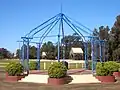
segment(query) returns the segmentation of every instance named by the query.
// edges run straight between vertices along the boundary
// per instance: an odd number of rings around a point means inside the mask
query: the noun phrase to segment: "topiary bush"
[[[119,71],[119,67],[118,63],[117,63],[113,61],[108,61],[110,62],[99,63],[101,62],[97,63],[96,68],[96,75],[99,76],[112,76],[113,74],[113,72],[118,72]]]
[[[119,65],[118,72],[120,72],[120,63],[118,62],[117,61],[118,67]]]
[[[98,62],[96,66],[96,75],[99,76],[108,76],[109,75],[109,71],[108,70],[104,65],[104,63],[102,63]]]
[[[109,73],[110,75],[114,73],[112,72],[118,72],[119,70],[119,66],[117,62],[113,61],[108,61],[110,62],[106,62],[104,63],[105,67],[109,70]]]
[[[30,62],[29,65],[29,69],[32,70],[37,70],[37,62]]]
[[[8,64],[7,65],[5,68],[6,73],[7,72],[9,76],[19,76],[23,73],[23,69],[24,70],[22,65],[18,62],[11,62]]]
[[[50,78],[61,78],[66,76],[67,69],[65,65],[61,62],[53,62],[55,63],[51,64],[48,70],[48,74]]]

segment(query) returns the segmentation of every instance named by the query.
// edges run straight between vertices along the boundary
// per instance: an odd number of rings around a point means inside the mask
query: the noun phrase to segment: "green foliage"
[[[99,36],[101,40],[108,40],[108,35],[109,37],[108,31],[110,30],[108,26],[104,27],[105,26],[101,26],[100,28],[99,26]]]
[[[29,65],[30,70],[37,70],[37,62],[30,62]]]
[[[16,58],[20,58],[20,49],[17,49],[16,52]]]
[[[95,41],[95,39],[98,40],[105,40],[106,42],[105,41],[105,46],[103,52],[105,55],[103,55],[103,59],[104,57],[106,61],[107,57],[109,56],[107,55],[108,51],[108,46],[107,42],[109,38],[109,30],[110,30],[108,26],[104,27],[105,26],[100,26],[99,29],[97,29],[95,28],[93,32],[93,35],[98,37],[99,38],[94,38]],[[90,45],[92,44],[88,44],[88,58],[91,57],[91,46]],[[97,53],[96,51],[99,51],[100,47],[99,45],[96,45],[95,51],[94,52]],[[99,59],[99,58],[98,57],[98,59]]]
[[[46,58],[49,59],[55,59],[55,47],[52,42],[48,41],[48,42],[43,44],[41,48],[41,53],[44,52],[46,52]]]
[[[120,63],[117,63],[119,67],[118,70],[119,73],[120,71]]]
[[[8,58],[9,59],[13,58],[13,53],[12,53],[6,49],[4,48],[0,48],[0,59]]]
[[[22,72],[23,74],[23,67],[20,63],[16,62],[10,62],[6,67],[5,69],[7,73],[8,71],[8,75],[13,76],[17,76],[21,75]]]
[[[113,60],[120,61],[120,53],[119,55],[120,51],[120,48],[119,50],[120,46],[120,15],[116,17],[116,20],[112,28],[111,27],[111,31],[109,37],[109,46],[108,51],[109,55],[108,53],[109,56],[109,60],[110,59],[112,58]]]
[[[92,69],[92,62],[90,62],[92,61],[88,62],[88,67],[91,71]]]
[[[47,54],[46,52],[46,57],[47,59],[54,60],[55,59],[55,55],[54,52],[48,52]]]
[[[118,61],[120,56],[120,48],[119,48],[115,50],[114,49],[112,56],[113,56],[113,60],[116,61]]]
[[[70,56],[70,51],[72,47],[81,47],[84,51],[84,46],[81,39],[82,39],[77,33],[73,33],[73,35],[69,35],[64,37],[64,38],[61,39],[61,43],[64,43],[65,45],[65,57],[66,59],[70,58],[69,54]],[[79,57],[78,56],[78,58],[79,58]]]
[[[33,59],[37,58],[36,54],[37,48],[34,46],[30,46],[30,54],[29,56],[32,60]]]
[[[108,70],[104,65],[104,63],[97,63],[96,68],[96,75],[99,76],[108,76],[109,75],[109,71]]]
[[[65,36],[65,37],[61,39],[61,44],[62,44],[64,43],[64,48],[63,47],[62,45],[60,47],[60,54],[60,58],[63,58],[63,54],[64,54],[65,57],[65,59],[71,58],[70,57],[70,53],[71,47],[82,47],[80,48],[84,49],[84,45],[83,44],[80,36],[75,33],[72,35]],[[52,42],[48,41],[49,42],[44,43],[41,48],[41,53],[44,52],[46,52],[46,59],[55,59],[56,56],[57,58],[58,50],[58,45],[54,45]],[[62,52],[64,51],[61,51],[61,50],[65,49],[63,50],[65,50],[65,53]],[[81,57],[77,56],[75,57],[79,58]]]
[[[91,59],[91,43],[92,42],[88,41],[88,50],[87,48],[88,52],[88,59]]]
[[[110,62],[99,63],[101,62],[97,63],[96,68],[96,74],[99,76],[112,76],[113,72],[117,72],[119,70],[119,66],[118,63],[117,63],[113,61],[108,61]]]
[[[61,78],[66,76],[67,69],[65,65],[61,62],[53,62],[55,63],[51,64],[48,70],[48,74],[50,78]]]
[[[105,62],[104,64],[106,69],[107,68],[108,69],[110,76],[111,74],[112,76],[113,72],[118,72],[119,68],[119,66],[117,62],[113,61],[108,61],[110,62]]]

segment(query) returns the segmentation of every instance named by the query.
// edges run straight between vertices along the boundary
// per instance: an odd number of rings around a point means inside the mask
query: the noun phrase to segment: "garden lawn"
[[[51,60],[51,62],[45,61],[41,61],[40,64],[40,69],[43,70],[48,70],[49,67],[52,62]],[[82,68],[82,64],[78,63],[69,63],[69,69],[81,69]],[[13,61],[18,62],[20,61],[16,59],[14,60],[0,60],[0,69],[1,67],[4,68],[9,62]],[[31,61],[29,62],[33,62],[35,61]],[[25,63],[26,65],[26,62]],[[45,66],[44,67],[44,65],[45,65]]]

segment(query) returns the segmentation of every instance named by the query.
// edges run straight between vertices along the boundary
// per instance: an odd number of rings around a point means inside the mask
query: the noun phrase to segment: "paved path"
[[[84,71],[86,70],[83,69],[71,69],[67,71],[68,76],[69,75],[74,74],[79,74],[83,72]],[[46,69],[46,71],[42,70],[38,71],[40,70],[33,70],[29,72],[31,73],[29,74],[34,74],[47,75],[48,73]]]
[[[92,75],[90,70],[85,70],[83,69],[79,70],[81,69],[77,69],[75,70],[68,70],[68,75],[72,78],[72,82],[71,80],[70,84],[83,83],[100,83],[100,81],[99,81]],[[48,80],[48,78],[47,71],[42,72],[41,70],[41,72],[39,71],[34,72],[36,71],[32,72],[30,73],[32,74],[30,74],[26,77],[19,81],[20,82],[28,82],[39,83],[43,83],[47,84]]]

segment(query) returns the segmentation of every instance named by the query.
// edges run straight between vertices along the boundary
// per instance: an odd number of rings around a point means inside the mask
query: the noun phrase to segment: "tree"
[[[88,50],[87,48],[88,52],[88,59],[91,59],[91,42],[88,42]]]
[[[108,40],[109,33],[109,29],[110,30],[108,26],[104,27],[105,26],[101,26],[100,28],[99,26],[99,34],[100,40]]]
[[[119,48],[115,50],[114,49],[112,56],[115,61],[119,61],[120,63],[120,48]]]
[[[23,54],[22,49],[23,51],[23,46],[24,46],[24,57],[26,60],[27,56],[27,46],[25,45],[23,45],[21,48],[21,50],[19,49],[16,50],[16,58],[22,58],[22,52]],[[37,57],[36,56],[37,54],[36,51],[37,53],[36,48],[35,46],[29,46],[29,58],[32,59],[36,59]]]
[[[37,58],[36,54],[37,55],[36,51],[37,53],[37,48],[34,46],[30,46],[30,50],[28,51],[30,51],[29,56],[30,59],[36,59]]]
[[[119,15],[116,17],[116,20],[113,26],[110,33],[110,36],[109,36],[109,50],[108,51],[109,60],[115,60],[118,61],[119,58],[118,57],[120,57],[120,55],[116,53],[119,53],[119,48],[120,48],[120,15]],[[117,58],[116,58],[117,57]]]
[[[106,58],[108,54],[107,55],[108,51],[108,44],[109,34],[109,30],[110,30],[108,26],[104,27],[105,26],[100,26],[99,29],[97,29],[95,28],[93,32],[93,36],[95,36],[97,37],[93,39],[96,40],[104,40],[105,42],[105,44],[102,49],[103,49],[103,58]],[[97,57],[99,60],[100,56],[100,47],[98,42],[95,46],[96,47],[94,52],[95,52],[96,59]],[[88,53],[89,57],[88,55],[89,58],[91,54],[91,48],[90,50],[91,46],[91,42],[88,47]]]
[[[20,49],[17,49],[16,52],[16,58],[20,58]]]
[[[19,53],[18,55],[22,58],[23,50],[24,50],[24,59],[27,59],[27,45],[26,44],[22,45],[21,50],[18,50],[18,52],[17,53]],[[20,53],[19,52],[20,52]],[[20,54],[20,55],[19,54]]]
[[[9,58],[7,59],[13,58],[13,54],[11,52],[4,48],[0,48],[0,59]]]
[[[99,31],[95,28],[94,27],[93,36],[99,37]]]
[[[52,42],[48,41],[48,42],[43,44],[41,48],[41,52],[46,52],[46,58],[49,59],[55,59],[55,55],[54,50],[55,52],[55,47]]]
[[[95,40],[99,40],[99,30],[95,28],[94,28],[92,36],[94,36],[93,40],[94,39]],[[91,51],[92,53],[91,48],[91,41],[89,41],[88,44],[88,59],[91,59]],[[97,59],[98,57],[98,55],[97,55],[99,51],[99,46],[100,45],[96,44],[93,46],[97,48],[94,48],[94,51],[96,55],[95,55]]]
[[[105,60],[105,62],[108,58],[108,48],[109,48],[108,44],[109,40],[108,42],[109,38],[109,32],[110,30],[108,26],[104,27],[105,26],[101,26],[100,28],[99,26],[99,34],[100,40],[104,40],[103,51],[103,57]]]
[[[84,47],[81,36],[80,37],[77,33],[73,33],[73,35],[69,35],[64,37],[64,38],[61,39],[61,43],[64,44],[65,50],[65,57],[66,59],[70,58],[69,55],[70,55],[70,51],[72,47],[79,47],[83,49],[84,51]],[[61,46],[61,48],[62,48],[62,47]]]

